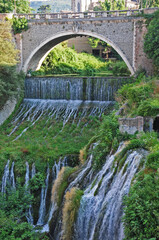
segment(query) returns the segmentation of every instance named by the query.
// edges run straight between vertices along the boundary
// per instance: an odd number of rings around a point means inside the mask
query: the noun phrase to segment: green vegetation
[[[20,98],[22,92],[19,90],[23,88],[24,75],[21,71],[21,73],[17,73],[16,69],[16,65],[18,58],[18,52],[15,48],[15,45],[13,44],[11,32],[11,25],[7,20],[6,22],[2,21],[0,23],[0,109],[1,109],[7,100],[12,97],[18,96],[18,94]]]
[[[80,201],[84,192],[81,190],[77,188],[73,188],[65,194],[65,201],[63,209],[62,227],[63,233],[63,237],[62,235],[63,240],[71,240],[73,235],[74,229],[74,225],[77,215],[78,210],[80,205]]]
[[[145,144],[145,147],[151,152],[145,160],[145,165],[144,170],[140,171],[136,177],[133,183],[128,196],[126,197],[124,202],[125,206],[124,212],[125,212],[124,218],[123,218],[125,230],[125,240],[136,239],[142,240],[143,239],[152,239],[157,240],[159,236],[159,193],[159,171],[158,173],[159,165],[159,142],[155,133],[145,133],[138,139]]]
[[[137,79],[136,83],[128,84],[124,85],[118,92],[116,98],[120,106],[125,105],[124,110],[124,116],[130,116],[130,117],[139,115],[140,116],[155,116],[158,114],[159,108],[159,84],[156,78],[147,78],[145,77],[141,74]]]
[[[112,75],[113,63],[109,62],[105,62],[103,59],[97,58],[90,54],[84,53],[78,53],[73,49],[67,47],[66,43],[62,43],[62,44],[57,45],[49,54],[44,61],[39,71],[33,72],[32,73],[33,77],[35,75],[43,75],[64,74],[68,74],[84,76],[98,76],[102,74],[103,72],[103,76]],[[119,68],[117,66],[118,71],[114,70],[118,73],[115,75],[130,75],[130,74],[125,63],[118,63]],[[123,67],[124,68],[126,72],[123,71]]]
[[[123,219],[125,228],[125,240],[136,239],[142,240],[143,239],[158,239],[159,235],[159,189],[159,180],[158,182],[159,174],[158,170],[159,168],[159,163],[158,159],[159,153],[159,141],[157,137],[157,133],[152,132],[142,133],[143,134],[131,136],[132,139],[126,146],[116,157],[114,164],[114,167],[116,164],[116,171],[121,169],[125,162],[128,153],[134,149],[139,148],[145,149],[149,151],[148,159],[143,159],[140,164],[139,173],[135,177],[131,187],[129,195],[126,197],[124,202],[125,206],[125,214]],[[154,116],[158,114],[159,108],[158,99],[159,95],[158,88],[158,82],[155,78],[151,79],[140,75],[135,83],[123,86],[119,91],[117,97],[119,104],[127,103],[124,114],[130,116],[135,116],[139,114],[143,116]],[[124,168],[123,173],[127,170]],[[144,170],[140,170],[144,167]]]
[[[24,78],[24,74],[22,73],[18,73],[16,72],[16,68],[15,66],[1,65],[0,66],[0,109],[1,109],[8,99],[12,97],[18,97],[17,95],[21,96],[22,93],[20,89],[23,89]],[[7,82],[6,80],[7,78]]]
[[[156,68],[156,73],[159,74],[159,67],[158,69],[159,63],[159,30],[159,10],[152,15],[152,18],[150,22],[149,23],[148,27],[148,31],[145,37],[144,46],[144,50],[146,53],[148,57],[152,59],[154,64]],[[159,1],[158,4],[159,6]]]
[[[7,195],[4,195],[0,194],[0,239],[15,240],[19,239],[28,240],[33,240],[46,239],[42,234],[40,237],[39,233],[35,233],[33,227],[26,222],[24,222],[25,218],[26,211],[28,210],[30,205],[32,202],[32,196],[28,193],[24,187],[23,188],[19,185],[17,189],[17,190],[7,188]]]
[[[125,9],[125,1],[123,0],[116,0],[112,1],[108,0],[103,1],[105,2],[100,2],[100,6],[98,7],[99,6],[94,7],[94,11],[104,11],[117,10],[121,10]]]
[[[17,1],[8,0],[10,1],[6,0],[0,0],[0,12],[3,13],[13,13],[11,12],[16,11],[16,13],[30,13],[30,11],[29,0],[17,0],[19,1],[15,0]]]
[[[26,18],[13,18],[12,23],[13,23],[12,27],[13,27],[14,34],[21,33],[23,31],[27,31],[28,29],[28,22]]]
[[[0,159],[1,163],[0,170],[0,177],[2,175],[7,158],[16,162],[15,167],[16,172],[24,181],[25,165],[25,161],[28,161],[30,165],[35,162],[36,170],[44,174],[45,174],[47,165],[49,162],[50,167],[53,166],[54,162],[59,160],[59,158],[68,155],[73,154],[77,154],[77,159],[80,150],[86,145],[91,137],[93,137],[94,133],[91,129],[95,130],[99,124],[96,120],[96,118],[89,118],[84,120],[76,127],[77,122],[73,123],[67,123],[63,129],[63,121],[58,122],[54,119],[48,120],[47,115],[44,119],[40,119],[37,123],[28,129],[17,141],[13,141],[30,123],[26,121],[20,126],[14,134],[9,137],[7,135],[13,130],[13,126],[9,124],[2,126],[0,132]],[[85,124],[88,122],[89,123],[86,127]]]
[[[92,150],[94,156],[93,160],[94,168],[96,169],[100,169],[105,162],[106,158],[106,157],[110,152],[115,152],[117,149],[119,144],[123,137],[121,133],[119,131],[119,126],[118,122],[117,117],[113,115],[107,116],[105,116],[102,122],[97,130],[97,133],[96,138],[93,138],[93,142],[97,142],[97,146]]]
[[[51,6],[49,5],[41,5],[38,9],[38,13],[50,13],[51,11]]]
[[[18,58],[17,56],[18,52],[15,48],[15,46],[12,40],[12,36],[11,31],[12,30],[11,23],[8,21],[0,21],[0,65],[5,64],[11,65],[15,65],[17,62]]]

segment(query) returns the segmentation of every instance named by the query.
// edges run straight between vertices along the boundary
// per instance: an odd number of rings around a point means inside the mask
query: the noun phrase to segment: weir
[[[20,134],[16,136],[15,140],[19,139],[29,128],[33,126],[42,119],[45,119],[47,123],[49,120],[62,121],[63,123],[63,127],[68,123],[76,123],[77,127],[83,119],[87,119],[87,117],[94,116],[101,117],[103,113],[108,113],[114,104],[114,96],[116,92],[122,85],[126,83],[131,82],[131,79],[126,77],[115,78],[89,77],[33,77],[25,79],[25,98],[16,115],[12,122],[13,127],[9,135],[10,136],[17,131],[23,122],[27,121],[28,123],[26,128],[22,130]]]
[[[30,78],[26,78],[25,83],[25,98],[34,99],[52,99],[56,100],[60,99],[69,100],[95,101],[114,101],[114,96],[118,89],[124,84],[130,82],[130,78],[124,77],[115,78],[111,77],[110,78],[102,77],[32,77]]]

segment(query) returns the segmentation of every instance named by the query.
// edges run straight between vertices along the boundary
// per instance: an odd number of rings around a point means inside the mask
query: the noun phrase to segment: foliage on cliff
[[[148,133],[140,133],[140,134],[131,136],[132,140],[130,140],[129,144],[125,147],[115,160],[119,169],[123,164],[129,151],[135,148],[143,148],[149,151],[149,156],[141,161],[139,172],[135,177],[131,187],[129,195],[124,199],[125,208],[124,210],[125,214],[123,219],[124,223],[125,231],[125,240],[144,239],[150,239],[157,240],[159,237],[159,191],[159,142],[157,133],[153,132],[152,133],[146,132]],[[116,98],[121,106],[123,106],[123,116],[135,116],[139,115],[144,116],[156,116],[159,111],[159,84],[157,78],[146,78],[144,75],[140,75],[134,83],[125,85],[119,90]]]
[[[123,115],[126,116],[138,116],[136,115],[143,116],[155,116],[158,114],[159,110],[159,82],[157,78],[146,78],[145,76],[141,75],[136,79],[135,83],[125,85],[119,90],[117,96],[116,94],[116,99],[122,108],[123,105]]]
[[[153,62],[156,68],[156,73],[159,74],[159,10],[153,14],[152,19],[149,24],[148,27],[148,31],[145,37],[144,44],[144,50],[148,57],[153,60]]]
[[[76,219],[78,211],[80,205],[80,201],[82,196],[84,192],[81,190],[77,188],[73,188],[65,194],[65,200],[63,209],[62,226],[63,234],[62,239],[65,240],[72,240],[72,238],[74,231],[74,226]]]
[[[143,142],[145,146],[150,152],[147,158],[148,159],[144,159],[142,171],[139,172],[133,182],[128,196],[126,197],[124,202],[125,206],[124,210],[125,214],[123,218],[125,230],[125,240],[136,239],[142,240],[143,239],[150,239],[157,240],[159,237],[159,177],[159,142],[157,138],[157,134],[153,133],[145,133],[140,136],[139,140],[140,144]]]
[[[18,52],[15,47],[15,45],[12,38],[11,31],[11,24],[7,21],[1,21],[0,24],[0,108],[2,108],[6,101],[11,97],[17,96],[18,92],[18,87],[19,89],[22,87],[23,83],[24,75],[21,73],[17,73],[16,68],[16,64],[18,60]]]

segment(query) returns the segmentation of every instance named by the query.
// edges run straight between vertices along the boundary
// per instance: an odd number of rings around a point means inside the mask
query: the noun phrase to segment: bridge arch
[[[125,54],[123,52],[114,42],[107,38],[99,34],[94,32],[84,31],[77,31],[79,30],[75,31],[61,32],[60,33],[53,35],[53,36],[46,39],[37,47],[31,52],[29,56],[23,64],[23,71],[26,72],[27,72],[28,69],[37,70],[39,69],[42,63],[51,50],[58,44],[66,40],[79,36],[88,36],[96,38],[98,38],[103,41],[107,43],[116,50],[116,51],[121,57],[126,64],[132,75],[134,74],[134,70],[127,58]]]

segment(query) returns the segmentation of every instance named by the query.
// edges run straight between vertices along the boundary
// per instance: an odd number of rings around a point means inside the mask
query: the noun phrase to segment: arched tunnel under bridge
[[[115,45],[112,41],[101,36],[97,34],[93,33],[83,33],[76,34],[72,32],[67,32],[69,33],[63,33],[59,35],[55,35],[45,41],[40,45],[32,52],[31,53],[23,67],[23,69],[26,73],[28,69],[37,70],[39,70],[44,60],[53,48],[60,43],[67,40],[80,36],[87,36],[91,37],[98,38],[103,41],[110,45],[121,57],[126,64],[132,75],[133,73],[134,75],[134,70],[128,60],[124,53],[123,53],[119,47]]]

